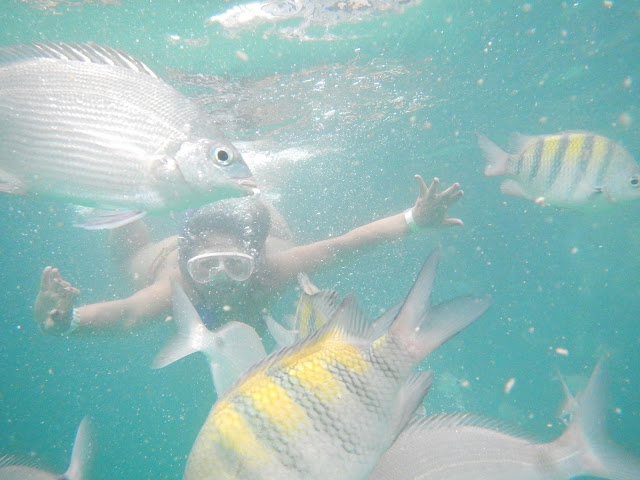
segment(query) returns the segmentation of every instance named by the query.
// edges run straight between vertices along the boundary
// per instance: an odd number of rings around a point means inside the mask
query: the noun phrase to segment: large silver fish
[[[61,475],[52,473],[29,466],[16,464],[16,458],[11,456],[0,457],[0,480],[85,480],[91,456],[92,450],[92,445],[90,435],[89,420],[86,418],[82,420],[77,432],[73,448],[69,467],[65,473]]]
[[[0,50],[0,192],[17,193],[51,198],[74,204],[113,210],[136,211],[163,211],[193,207],[225,198],[249,195],[254,187],[250,171],[239,152],[214,126],[210,117],[193,102],[162,80],[139,60],[119,50],[92,44],[61,44],[20,45]],[[114,226],[136,216],[128,212],[97,222],[97,227]]]
[[[547,443],[538,443],[521,436],[514,435],[511,429],[497,426],[499,422],[469,414],[451,414],[429,417],[416,421],[405,430],[383,456],[368,480],[558,480],[563,480],[581,476],[593,476],[614,480],[640,480],[640,459],[624,451],[610,440],[605,431],[606,395],[606,376],[600,363],[596,367],[569,426],[557,439]]]
[[[368,322],[351,297],[345,299],[332,319],[311,336],[288,348],[275,353],[244,374],[214,405],[191,450],[184,476],[184,480],[227,479],[325,480],[329,479],[362,480],[371,472],[380,456],[390,445],[422,402],[431,378],[428,372],[411,373],[412,369],[430,352],[482,314],[491,303],[487,297],[457,299],[432,307],[430,300],[439,255],[435,252],[427,260],[412,289],[387,330],[382,333]]]

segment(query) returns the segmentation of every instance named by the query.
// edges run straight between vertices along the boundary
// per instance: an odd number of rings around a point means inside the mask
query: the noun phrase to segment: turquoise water
[[[593,214],[546,208],[500,194],[498,179],[482,176],[483,159],[474,137],[480,131],[504,146],[511,131],[539,134],[570,130],[592,130],[622,143],[637,159],[640,154],[640,62],[640,1],[613,1],[610,9],[601,2],[428,1],[401,13],[333,27],[334,41],[279,37],[277,25],[266,25],[227,36],[219,26],[205,26],[206,18],[231,6],[226,2],[147,0],[108,2],[6,0],[0,10],[0,45],[41,41],[92,41],[124,49],[148,63],[159,74],[212,110],[226,134],[241,144],[301,242],[319,240],[411,206],[417,193],[412,174],[461,182],[466,195],[450,212],[465,221],[465,227],[421,234],[365,252],[313,276],[317,285],[355,293],[371,316],[404,296],[428,251],[440,242],[444,251],[436,289],[437,300],[471,292],[489,292],[495,303],[486,315],[431,356],[425,364],[436,372],[436,384],[424,403],[430,412],[470,410],[512,422],[546,440],[555,437],[563,428],[555,413],[563,397],[555,372],[560,369],[576,386],[587,378],[600,355],[610,352],[612,377],[609,427],[613,438],[640,456],[640,331],[637,325],[640,301],[638,204]],[[0,200],[4,218],[0,246],[0,303],[5,309],[0,328],[0,452],[32,455],[53,471],[65,471],[76,427],[84,415],[92,415],[98,448],[94,468],[94,479],[180,479],[189,449],[216,396],[202,357],[188,358],[159,372],[147,367],[171,329],[164,325],[123,337],[44,338],[30,319],[40,274],[45,265],[55,265],[82,290],[81,303],[117,298],[130,291],[109,263],[106,233],[73,230],[70,213],[64,206],[4,196]],[[276,318],[292,311],[296,293],[289,288],[272,312]],[[172,219],[151,219],[158,235],[173,233]],[[517,379],[510,395],[502,388],[509,378]],[[323,37],[325,29],[312,27],[307,36]],[[260,163],[261,151],[273,160]]]

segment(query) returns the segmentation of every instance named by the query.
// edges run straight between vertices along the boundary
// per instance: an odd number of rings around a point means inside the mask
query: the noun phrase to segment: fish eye
[[[215,148],[212,152],[214,161],[224,166],[228,165],[233,162],[233,154],[230,152],[222,148]]]
[[[631,186],[636,187],[640,186],[640,179],[638,176],[634,176],[629,179],[629,184],[630,182]]]

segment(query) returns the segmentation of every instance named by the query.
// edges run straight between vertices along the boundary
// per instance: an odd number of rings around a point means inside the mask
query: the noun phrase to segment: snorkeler
[[[115,231],[120,247],[114,254],[123,258],[138,289],[133,295],[126,298],[74,307],[74,302],[80,291],[62,278],[57,268],[46,267],[42,275],[40,291],[34,305],[34,319],[44,334],[67,335],[76,332],[125,331],[170,318],[172,312],[171,293],[172,279],[181,285],[209,328],[215,328],[231,320],[257,324],[287,282],[294,280],[299,272],[310,273],[333,262],[339,257],[382,242],[394,240],[426,227],[462,225],[461,219],[447,217],[447,209],[464,194],[456,182],[439,194],[437,177],[428,188],[422,178],[415,175],[420,191],[413,208],[354,229],[343,235],[300,246],[294,246],[284,221],[274,208],[255,198],[230,199],[205,206],[188,215],[180,236],[169,237],[151,244],[145,226],[141,221]]]

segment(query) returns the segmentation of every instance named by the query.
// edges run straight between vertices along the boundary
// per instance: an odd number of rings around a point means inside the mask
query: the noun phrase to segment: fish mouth
[[[238,181],[237,183],[243,190],[251,195],[260,195],[260,190],[257,185],[256,181],[252,178],[248,178]]]

